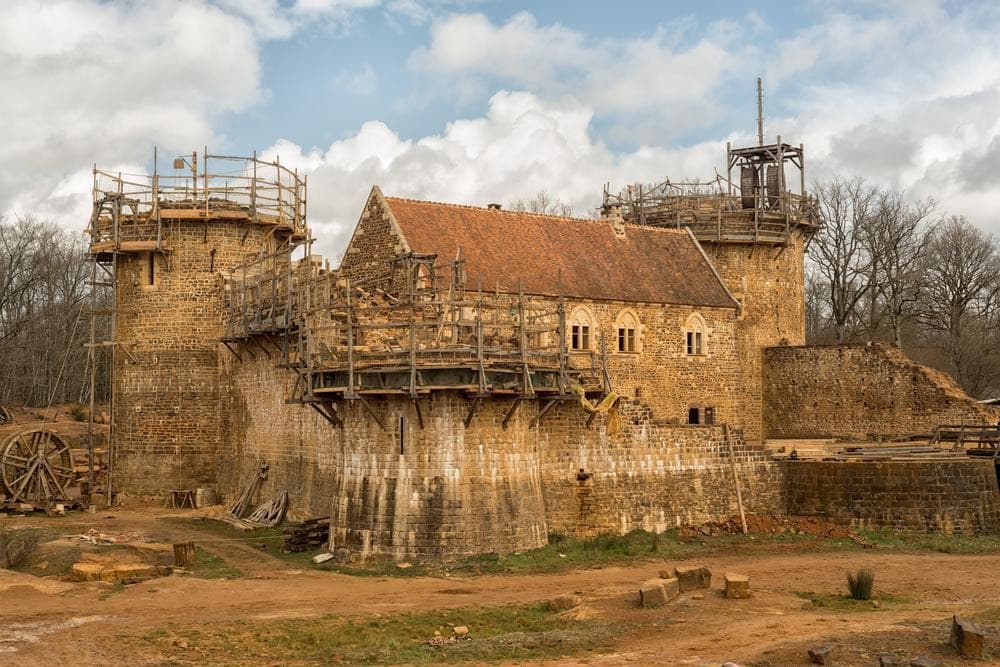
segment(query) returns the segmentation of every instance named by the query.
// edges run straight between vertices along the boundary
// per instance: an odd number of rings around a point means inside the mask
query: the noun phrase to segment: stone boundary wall
[[[930,434],[938,424],[967,424],[996,423],[1000,415],[1000,409],[985,406],[968,397],[949,376],[911,361],[898,349],[879,343],[870,345],[772,347],[764,351],[764,383],[766,436],[772,438],[808,438],[831,437],[847,439],[886,438],[914,434]]]
[[[789,514],[820,517],[859,528],[880,528],[967,535],[1000,532],[1000,491],[993,462],[989,460],[962,459],[955,461],[897,461],[875,462],[783,461]]]

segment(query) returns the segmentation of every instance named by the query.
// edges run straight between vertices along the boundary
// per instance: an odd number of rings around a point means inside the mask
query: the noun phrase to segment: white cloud
[[[352,95],[362,97],[369,97],[375,94],[377,86],[377,76],[375,70],[369,63],[365,63],[358,69],[353,71],[343,70],[337,76],[334,81],[335,85],[339,88]]]
[[[747,49],[733,47],[741,30],[729,22],[716,22],[697,34],[688,20],[658,26],[647,36],[618,39],[594,39],[583,33],[555,24],[543,26],[528,12],[520,12],[499,26],[482,14],[454,14],[433,23],[429,45],[414,52],[409,63],[414,70],[459,81],[457,85],[474,88],[476,80],[491,79],[548,96],[572,96],[600,114],[627,116],[656,109],[667,114],[661,117],[661,138],[668,138],[716,116],[710,97],[724,82],[744,72],[748,64],[741,53]]]
[[[0,128],[0,162],[7,166],[0,172],[0,211],[46,214],[73,228],[80,229],[87,220],[89,184],[80,175],[95,161],[107,166],[144,161],[155,142],[166,152],[188,150],[193,146],[216,143],[219,137],[214,124],[221,113],[245,108],[260,98],[258,49],[251,29],[245,21],[204,2],[175,3],[164,1],[125,5],[86,0],[53,2],[29,1],[0,4],[0,66],[5,90]]]
[[[500,91],[491,98],[486,116],[450,122],[442,133],[406,141],[382,122],[366,122],[354,136],[333,143],[327,150],[304,153],[299,146],[283,140],[266,151],[266,157],[280,156],[282,162],[309,174],[310,219],[319,242],[319,251],[335,257],[345,244],[371,186],[376,183],[389,195],[485,205],[530,196],[544,188],[555,196],[572,203],[581,216],[600,203],[601,185],[608,180],[621,185],[628,180],[659,180],[668,174],[709,174],[722,148],[719,144],[699,145],[677,150],[647,147],[625,154],[616,153],[594,138],[590,126],[593,110],[574,102],[547,102],[530,93]]]

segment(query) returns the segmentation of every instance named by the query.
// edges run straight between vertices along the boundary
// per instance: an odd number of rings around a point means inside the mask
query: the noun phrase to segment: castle
[[[276,161],[203,155],[177,159],[173,176],[128,177],[95,170],[91,257],[112,276],[114,307],[112,440],[114,489],[147,494],[211,485],[232,499],[263,462],[269,466],[264,494],[287,490],[297,512],[331,518],[330,548],[361,556],[446,558],[487,552],[508,553],[545,545],[550,533],[578,535],[664,529],[730,517],[739,510],[767,514],[808,513],[861,524],[972,532],[1000,528],[1000,499],[992,461],[858,463],[773,461],[762,444],[773,437],[878,439],[931,432],[938,424],[996,422],[995,411],[968,398],[953,383],[883,346],[806,347],[803,268],[805,245],[821,223],[815,202],[805,191],[803,149],[779,142],[727,151],[727,175],[710,184],[635,186],[605,196],[600,219],[582,219],[389,197],[373,186],[339,268],[312,254],[304,179]],[[799,171],[797,194],[786,184],[788,166]],[[919,493],[933,482],[937,494]]]

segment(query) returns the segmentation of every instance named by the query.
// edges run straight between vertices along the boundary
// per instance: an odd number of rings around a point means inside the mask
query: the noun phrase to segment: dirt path
[[[586,660],[587,664],[720,664],[726,660],[780,664],[804,653],[804,645],[826,638],[846,637],[860,646],[856,664],[878,664],[865,647],[881,635],[914,638],[914,651],[929,640],[925,624],[942,624],[955,613],[971,614],[1000,607],[1000,555],[892,554],[873,552],[817,553],[781,547],[772,552],[737,556],[722,554],[697,560],[715,572],[714,588],[701,596],[687,595],[659,610],[638,610],[634,601],[637,584],[668,565],[662,562],[543,575],[422,578],[359,578],[309,570],[299,570],[245,542],[221,539],[211,547],[249,575],[239,580],[204,580],[182,577],[163,578],[133,585],[111,595],[95,584],[75,584],[40,590],[21,584],[6,588],[0,579],[0,664],[158,664],[165,659],[142,640],[143,635],[164,627],[327,615],[382,615],[420,609],[542,601],[568,591],[583,594],[586,614],[636,629],[619,653]],[[844,591],[844,573],[861,565],[875,568],[878,592],[908,601],[905,605],[862,613],[836,613],[814,608],[797,592],[832,593]],[[143,530],[165,540],[190,538],[193,531],[145,516],[120,513],[99,521],[121,530]],[[725,571],[750,574],[755,596],[747,600],[725,600],[718,592]],[[24,636],[12,640],[12,630]],[[580,664],[570,658],[562,664]]]

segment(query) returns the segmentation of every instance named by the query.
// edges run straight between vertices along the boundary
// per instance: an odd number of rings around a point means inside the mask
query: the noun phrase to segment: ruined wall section
[[[339,277],[357,283],[387,287],[392,260],[400,254],[407,252],[409,248],[402,236],[380,191],[374,188],[364,208],[351,240],[344,254],[339,271]],[[448,258],[439,258],[443,262]]]
[[[786,477],[789,514],[820,517],[864,529],[880,528],[970,535],[1000,532],[1000,495],[995,467],[991,460],[959,460],[862,462],[818,461],[790,461],[783,463]]]
[[[639,399],[651,409],[657,424],[686,424],[690,407],[699,407],[703,418],[705,407],[715,408],[715,424],[727,423],[737,428],[745,428],[745,417],[739,408],[744,390],[740,357],[734,343],[736,332],[736,309],[653,304],[573,300],[566,303],[567,332],[573,316],[580,308],[593,317],[594,327],[591,333],[593,353],[570,352],[570,362],[575,368],[590,369],[596,365],[596,375],[600,376],[602,336],[613,390],[628,399]],[[639,322],[637,353],[617,352],[618,322],[629,313]],[[686,328],[692,316],[699,317],[705,326],[704,355],[688,355],[686,348]]]
[[[230,223],[207,223],[187,221],[165,221],[165,243],[170,256],[155,256],[153,284],[149,284],[149,253],[120,254],[117,268],[116,339],[119,343],[113,371],[115,487],[128,493],[155,493],[210,484],[215,481],[220,432],[218,362],[223,323],[223,272],[235,267],[248,255],[256,253],[264,241],[264,230]]]
[[[862,345],[777,347],[766,350],[764,374],[767,436],[772,437],[834,437],[847,439],[887,438],[915,434],[930,434],[939,424],[995,424],[1000,417],[1000,409],[983,405],[968,397],[949,376],[911,361],[899,349],[883,344]]]
[[[802,346],[805,342],[804,264],[804,241],[800,234],[793,231],[790,246],[786,248],[763,245],[702,243],[703,248],[732,294],[743,305],[735,329],[736,354],[740,362],[741,389],[738,408],[747,441],[760,441],[763,436],[763,396],[762,373],[764,348],[782,344]]]

